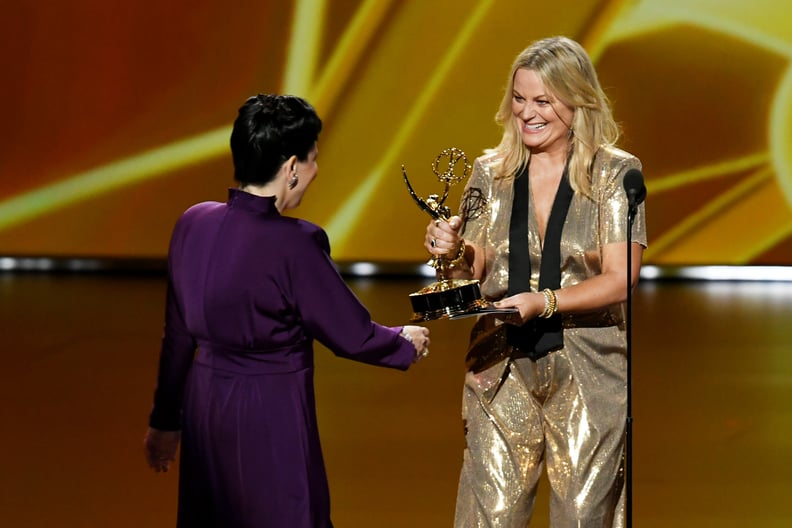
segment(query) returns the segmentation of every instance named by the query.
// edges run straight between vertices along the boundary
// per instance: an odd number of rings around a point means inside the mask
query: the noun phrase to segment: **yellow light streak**
[[[282,86],[283,92],[304,97],[308,94],[315,75],[316,64],[321,42],[325,5],[324,0],[299,0],[295,6],[289,43],[287,48],[288,52]]]
[[[169,172],[211,160],[229,153],[228,143],[231,130],[231,126],[225,126],[189,137],[71,176],[0,202],[0,229],[7,228],[24,222],[46,213],[123,186],[158,177]],[[296,6],[284,86],[291,93],[306,93],[312,81],[321,35],[321,25],[324,0],[301,0]]]
[[[754,241],[757,243],[744,251],[742,255],[737,257],[736,263],[741,264],[745,264],[749,263],[756,257],[775,247],[787,238],[792,236],[792,222],[788,222],[786,225],[778,226],[770,235],[765,235],[763,239]]]
[[[158,175],[210,160],[222,155],[228,155],[228,144],[231,127],[223,127],[144,152],[140,154],[105,165],[13,197],[0,203],[0,229],[7,228],[58,208],[64,207],[115,188],[152,178]]]
[[[792,157],[789,150],[792,145],[792,131],[790,125],[790,119],[792,115],[792,68],[788,68],[785,75],[780,84],[770,113],[771,117],[769,126],[770,146],[771,155],[779,178],[779,182],[788,203],[792,208]]]
[[[587,51],[593,63],[596,63],[607,45],[607,36],[613,24],[621,18],[625,10],[632,7],[634,1],[630,0],[611,0],[603,2],[603,5],[597,7],[592,21],[586,25],[585,33],[579,37],[579,42]]]
[[[730,177],[735,174],[756,169],[761,166],[769,164],[771,158],[766,152],[700,167],[691,170],[679,172],[670,176],[648,180],[646,184],[649,192],[658,193],[707,180]]]
[[[707,204],[698,211],[688,216],[668,232],[659,238],[651,242],[645,254],[645,258],[649,260],[671,246],[711,218],[720,212],[729,208],[729,206],[744,196],[754,191],[757,187],[773,177],[773,172],[771,168],[766,168],[759,171],[754,175]]]
[[[431,77],[421,91],[419,97],[411,107],[411,111],[407,115],[380,161],[379,165],[372,170],[364,181],[331,218],[325,227],[338,253],[344,253],[346,244],[351,240],[352,231],[384,174],[389,173],[396,162],[396,156],[412,135],[426,109],[440,88],[448,73],[469,41],[476,33],[476,29],[492,6],[493,0],[478,2],[475,9],[465,19],[465,24],[445,54]]]
[[[732,14],[732,18],[727,18],[723,9],[709,10],[695,7],[695,2],[685,0],[675,3],[668,0],[638,3],[635,8],[625,11],[623,16],[613,22],[604,38],[603,44],[607,45],[613,42],[627,39],[650,33],[672,25],[694,21],[695,26],[741,39],[754,45],[783,56],[792,57],[792,43],[777,38],[759,28],[750,26],[744,19]]]
[[[392,3],[392,0],[367,0],[359,7],[349,25],[340,39],[310,94],[310,99],[321,115],[326,112],[333,106],[353,68],[360,58],[383,21]]]
[[[664,251],[713,216],[729,207],[739,197],[751,192],[760,183],[776,175],[788,203],[792,205],[792,159],[788,151],[792,141],[792,133],[789,129],[789,119],[792,114],[792,76],[788,70],[778,90],[769,119],[770,152],[759,154],[678,173],[666,178],[649,180],[647,184],[650,194],[677,188],[705,180],[731,176],[741,171],[758,170],[757,174],[730,192],[709,204],[696,214],[688,217],[658,240],[652,242],[644,257],[648,260],[661,259]],[[636,37],[674,25],[695,21],[695,26],[741,39],[750,44],[788,58],[792,56],[792,44],[782,37],[785,33],[774,35],[768,31],[763,32],[753,19],[740,15],[739,7],[713,10],[710,2],[697,0],[652,0],[634,4],[634,8],[622,12],[603,35],[599,50],[614,42]],[[750,248],[744,250],[739,261],[746,262],[782,241],[792,230],[792,222],[765,235]]]

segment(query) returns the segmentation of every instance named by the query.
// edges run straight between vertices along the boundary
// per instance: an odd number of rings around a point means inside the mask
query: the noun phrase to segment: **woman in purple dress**
[[[313,380],[313,340],[318,340],[337,355],[369,364],[405,370],[428,352],[428,330],[419,326],[385,327],[372,321],[370,315],[336,271],[325,231],[309,222],[280,215],[283,211],[297,207],[317,172],[317,140],[322,124],[313,107],[294,96],[260,95],[249,98],[239,111],[230,140],[238,188],[230,189],[227,203],[203,202],[188,209],[174,227],[169,252],[169,275],[165,324],[154,403],[144,444],[147,461],[155,471],[167,471],[181,439],[178,527],[268,528],[331,528],[329,494],[316,421]]]

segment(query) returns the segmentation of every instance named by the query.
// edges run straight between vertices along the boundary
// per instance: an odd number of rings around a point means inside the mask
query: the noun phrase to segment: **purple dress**
[[[370,315],[339,275],[329,255],[329,244],[324,230],[308,222],[279,215],[273,197],[263,198],[230,188],[228,203],[208,202],[191,207],[175,225],[169,252],[169,281],[159,374],[150,425],[161,430],[182,430],[179,487],[178,526],[183,528],[206,527],[241,528],[331,528],[328,487],[317,427],[313,381],[313,339],[318,340],[338,356],[377,365],[407,370],[415,355],[413,346],[399,335],[400,327],[388,328],[371,321]]]

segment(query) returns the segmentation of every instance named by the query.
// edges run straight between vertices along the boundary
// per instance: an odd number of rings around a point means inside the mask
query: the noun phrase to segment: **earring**
[[[289,189],[293,189],[297,186],[298,182],[297,172],[293,173],[293,174],[288,182],[288,187]]]

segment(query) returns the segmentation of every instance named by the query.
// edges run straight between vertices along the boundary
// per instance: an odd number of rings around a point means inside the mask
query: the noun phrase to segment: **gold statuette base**
[[[491,314],[508,323],[515,324],[521,324],[519,311],[515,309],[496,309],[488,302],[482,299],[478,280],[447,279],[435,282],[409,295],[414,312],[410,322],[422,322],[443,319],[456,319],[471,316]]]

